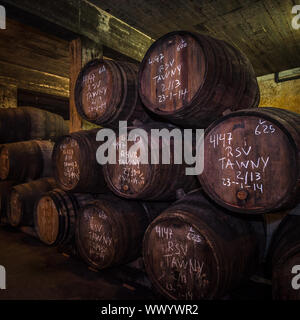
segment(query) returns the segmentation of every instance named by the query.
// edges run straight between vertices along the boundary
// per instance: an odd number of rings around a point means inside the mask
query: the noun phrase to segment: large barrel
[[[204,171],[199,177],[201,184],[209,196],[220,205],[233,211],[245,213],[263,213],[275,211],[294,206],[300,199],[300,115],[286,110],[275,108],[260,108],[234,112],[213,123],[205,132],[205,148]]]
[[[285,210],[281,212],[269,213],[263,215],[264,219],[265,228],[266,232],[266,249],[265,253],[267,256],[271,241],[272,239],[274,234],[280,225],[282,221],[285,217],[290,211],[291,210]]]
[[[149,123],[139,127],[138,129],[143,129],[146,136],[139,136],[134,134],[136,128],[132,127],[128,128],[129,134],[132,133],[132,141],[127,141],[127,149],[124,143],[126,137],[121,133],[117,139],[117,155],[116,164],[112,164],[110,160],[103,168],[105,178],[108,186],[116,195],[130,199],[155,200],[161,200],[165,201],[172,200],[176,200],[176,191],[181,189],[187,192],[197,187],[198,182],[195,176],[185,174],[187,166],[184,162],[184,159],[174,159],[179,153],[174,147],[178,138],[170,139],[154,138],[152,134],[152,129],[171,133],[174,130],[180,130],[172,125],[161,123]],[[166,150],[170,151],[169,155],[166,160],[170,163],[163,164],[162,159],[163,154]],[[143,151],[149,163],[142,163],[141,150]],[[132,149],[137,143],[140,147],[140,150],[133,151]],[[190,143],[189,149],[192,150],[192,141]],[[183,151],[182,141],[179,144]],[[152,158],[156,158],[155,164]]]
[[[54,246],[72,243],[74,239],[76,220],[78,215],[79,209],[86,205],[90,201],[95,198],[90,194],[71,193],[60,189],[54,189],[43,195],[36,202],[34,210],[34,222],[36,233],[42,242],[48,245],[52,245]]]
[[[276,231],[273,235],[268,255],[267,263],[268,269],[272,275],[272,291],[273,299],[280,300],[300,300],[300,243],[299,231],[300,225],[300,204],[284,218]]]
[[[31,182],[14,186],[11,191],[9,199],[7,216],[10,224],[15,227],[22,226],[33,226],[34,220],[34,216],[33,212],[35,203],[43,193],[45,193],[58,186],[53,178],[45,178],[37,180]]]
[[[95,193],[102,192],[107,189],[103,174],[102,166],[98,164],[96,157],[96,152],[101,143],[96,141],[96,136],[99,129],[94,129],[90,130],[83,130],[61,137],[54,146],[53,155],[54,175],[60,188],[67,191],[82,192],[90,192]]]
[[[69,128],[63,118],[56,114],[43,110],[31,107],[21,107],[17,108],[0,109],[0,143],[6,143],[36,139],[40,139],[49,140],[47,139],[55,140],[62,135],[68,133]]]
[[[160,293],[170,299],[188,300],[207,299],[217,299],[229,294],[232,290],[238,286],[255,271],[261,260],[264,248],[264,239],[262,231],[263,225],[261,220],[260,230],[249,221],[233,216],[206,199],[199,190],[195,190],[168,208],[151,223],[144,236],[143,251],[145,266],[148,276]]]
[[[221,116],[225,112],[229,110],[234,111],[239,109],[257,107],[259,102],[259,89],[253,69],[248,59],[237,49],[225,42],[208,36],[184,31],[177,31],[165,35],[154,42],[147,52],[140,66],[139,77],[139,94],[144,105],[151,111],[160,116],[165,118],[174,123],[184,127],[206,128],[212,122]]]
[[[0,178],[3,180],[9,179],[21,182],[29,180],[32,180],[44,177],[49,177],[53,176],[52,163],[52,154],[54,143],[49,141],[31,140],[33,141],[28,141],[5,144],[0,146]]]
[[[118,198],[113,195],[100,195],[98,199],[90,203],[81,210],[77,223],[76,234],[76,242],[78,251],[83,260],[93,267],[98,269],[102,269],[113,266],[127,263],[135,259],[141,255],[142,242],[144,233],[149,224],[160,212],[166,208],[166,203],[142,203]]]
[[[111,127],[117,127],[120,120],[127,120],[131,126],[135,118],[145,122],[149,118],[141,103],[138,93],[137,77],[138,71],[138,66],[132,63],[99,59],[95,59],[87,63],[81,71],[77,78],[75,92],[75,102],[77,110],[83,119],[102,126]]]
[[[7,218],[7,212],[8,206],[7,208],[9,197],[9,195],[13,186],[14,186],[18,183],[14,181],[1,181],[0,184],[0,223],[2,223],[6,222]]]

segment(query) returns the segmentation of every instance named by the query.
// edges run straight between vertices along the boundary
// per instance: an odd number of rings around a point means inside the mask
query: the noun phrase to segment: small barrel
[[[195,189],[199,185],[195,176],[186,174],[186,170],[187,166],[182,158],[175,161],[175,157],[180,153],[175,150],[174,145],[183,149],[182,140],[163,139],[159,136],[156,140],[152,134],[152,129],[171,133],[173,129],[178,131],[181,136],[182,131],[171,124],[157,123],[149,123],[139,127],[138,130],[143,129],[145,133],[145,136],[138,133],[137,128],[131,127],[128,128],[129,135],[132,135],[132,141],[127,141],[127,148],[124,144],[126,137],[121,133],[116,142],[117,149],[116,164],[112,163],[109,157],[109,162],[103,166],[104,175],[108,186],[116,195],[130,199],[155,200],[160,200],[167,201],[176,200],[176,194],[177,190],[181,189],[185,192]],[[168,149],[170,153],[166,157],[169,163],[163,164],[162,157]],[[142,150],[148,163],[143,163],[141,153]],[[140,150],[133,150],[136,145],[140,145]],[[192,150],[192,142],[189,149]],[[178,145],[175,141],[180,141]],[[137,132],[136,136],[134,132]]]
[[[54,147],[53,154],[54,175],[60,188],[67,191],[101,193],[107,189],[103,174],[102,166],[98,164],[96,157],[96,152],[101,143],[96,141],[96,136],[99,129],[94,129],[90,130],[83,130],[61,137],[56,143]]]
[[[159,292],[169,299],[182,300],[213,299],[221,298],[228,294],[254,273],[262,258],[265,242],[262,231],[263,225],[261,220],[259,228],[249,221],[234,216],[216,206],[205,198],[199,190],[195,190],[187,195],[167,209],[152,222],[145,233],[143,245],[143,253],[146,271],[150,279]]]
[[[54,143],[49,141],[31,140],[33,141],[28,141],[5,144],[0,146],[0,178],[3,180],[15,180],[21,182],[32,180],[44,177],[49,177],[53,176],[52,163],[52,154]]]
[[[77,78],[75,92],[75,102],[77,110],[81,117],[86,120],[95,124],[107,127],[117,127],[120,120],[127,120],[130,126],[136,118],[143,122],[147,121],[149,117],[142,105],[138,93],[138,87],[137,82],[138,66],[127,62],[96,59],[87,63],[81,71]]]
[[[30,140],[39,139],[49,140],[47,139],[55,140],[60,136],[68,133],[69,129],[67,124],[62,117],[56,114],[43,110],[31,107],[19,107],[17,108],[0,109],[0,143],[7,143]]]
[[[272,291],[273,299],[278,300],[300,300],[300,239],[299,235],[300,221],[300,204],[297,207],[290,211],[288,215],[286,215],[273,235],[269,249],[267,260],[267,264],[269,273],[272,274]]]
[[[233,111],[245,108],[258,107],[260,95],[256,77],[251,64],[245,55],[225,41],[215,39],[209,36],[183,31],[176,31],[165,35],[154,42],[145,55],[139,69],[139,93],[142,101],[146,108],[158,115],[182,127],[199,128],[205,128],[224,113],[229,110]]]
[[[5,223],[7,219],[7,215],[9,195],[13,186],[14,186],[18,183],[14,181],[1,181],[0,184],[0,221],[1,223]]]
[[[76,242],[78,251],[83,260],[93,267],[98,269],[102,269],[113,266],[124,264],[133,260],[141,255],[142,242],[144,233],[149,224],[159,213],[165,209],[167,205],[164,203],[146,203],[136,202],[118,198],[113,195],[100,195],[98,199],[90,203],[81,210],[77,223],[76,234]]]
[[[23,226],[33,226],[34,222],[34,207],[35,203],[43,193],[45,193],[57,187],[55,180],[52,178],[44,178],[42,179],[36,180],[28,183],[17,185],[13,187],[10,194],[8,206],[8,210],[7,214],[9,223],[14,227]]]
[[[234,112],[213,123],[205,132],[205,141],[204,170],[199,179],[206,193],[217,203],[230,210],[243,213],[264,213],[281,210],[295,206],[300,200],[300,115],[287,110],[266,107],[266,108],[251,109]]]
[[[83,194],[75,193],[75,194],[59,189],[54,189],[43,195],[36,202],[34,210],[34,223],[36,232],[41,241],[46,244],[52,246],[67,244],[73,243],[77,216],[80,208],[81,208],[95,198],[90,194]]]

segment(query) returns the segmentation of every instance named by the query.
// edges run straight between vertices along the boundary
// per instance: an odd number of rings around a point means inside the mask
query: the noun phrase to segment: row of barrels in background
[[[79,255],[88,263],[98,269],[126,263],[141,254],[142,243],[146,271],[156,288],[166,297],[174,299],[210,299],[223,297],[239,285],[256,270],[266,254],[263,220],[255,215],[292,208],[299,202],[300,178],[299,154],[300,146],[300,116],[294,113],[273,108],[256,108],[259,101],[259,91],[253,69],[247,58],[239,51],[222,41],[186,32],[178,32],[164,36],[151,46],[139,68],[132,64],[102,60],[94,60],[87,64],[80,73],[76,84],[75,99],[77,110],[84,119],[115,130],[118,137],[117,125],[120,120],[127,120],[132,128],[143,128],[149,136],[152,129],[206,128],[205,138],[204,171],[197,177],[184,174],[188,165],[175,163],[172,147],[170,165],[136,163],[99,165],[95,156],[101,142],[96,140],[97,130],[82,131],[66,135],[58,121],[43,116],[40,125],[23,111],[19,125],[26,123],[25,131],[11,133],[8,119],[3,140],[0,152],[0,178],[17,181],[4,181],[6,190],[1,198],[2,213],[6,212],[10,225],[34,225],[39,238],[47,245],[62,245],[75,242]],[[57,140],[54,147],[52,142],[35,141],[7,143],[27,139],[48,139]],[[200,182],[206,194],[194,189],[200,186]],[[28,182],[40,178],[54,175],[55,179],[49,178]],[[6,110],[0,118],[9,119]],[[287,246],[297,246],[286,239]],[[244,215],[233,214],[233,210]],[[53,147],[52,164],[50,155]],[[246,213],[255,214],[250,217]]]
[[[39,139],[46,140],[55,140],[62,135],[67,134],[69,130],[69,122],[64,120],[61,116],[41,109],[30,107],[19,107],[17,108],[0,108],[0,143],[6,143]]]

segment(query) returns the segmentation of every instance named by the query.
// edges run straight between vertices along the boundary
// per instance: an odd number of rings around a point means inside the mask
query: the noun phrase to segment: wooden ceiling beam
[[[44,21],[60,27],[79,37],[84,37],[93,41],[96,43],[100,43],[129,57],[137,61],[141,61],[146,51],[152,43],[153,39],[118,19],[86,0],[53,0],[49,1],[17,0],[2,0],[3,4],[8,6],[8,16],[10,8],[19,9]]]

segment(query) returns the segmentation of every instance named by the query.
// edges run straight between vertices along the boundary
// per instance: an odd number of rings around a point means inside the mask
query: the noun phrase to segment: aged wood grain
[[[58,186],[53,178],[44,178],[38,180],[32,181],[28,183],[20,184],[13,187],[12,190],[9,201],[8,210],[7,214],[9,223],[14,227],[23,226],[33,226],[34,222],[34,216],[33,214],[35,202],[46,192]]]
[[[184,31],[177,31],[168,34],[157,40],[148,50],[140,66],[139,79],[139,92],[143,103],[149,110],[173,123],[183,127],[205,128],[214,120],[221,116],[224,112],[247,108],[257,107],[259,102],[259,89],[253,69],[248,59],[238,50],[227,43],[213,38],[195,33],[191,33]]]
[[[175,154],[173,142],[163,141],[161,138],[156,141],[150,139],[151,129],[161,130],[165,128],[171,130],[176,127],[163,123],[150,123],[139,126],[147,132],[147,137],[141,137],[137,136],[134,141],[127,141],[127,149],[124,141],[127,138],[123,135],[117,137],[116,146],[116,165],[110,161],[103,166],[104,176],[108,186],[113,192],[119,196],[130,199],[157,200],[176,200],[176,190],[181,189],[187,192],[198,186],[195,176],[187,175],[185,171],[186,165],[182,160],[179,164],[175,162]],[[141,149],[147,156],[148,163],[142,163],[140,156],[140,150],[134,151],[130,148],[138,142]],[[170,150],[169,164],[162,164],[162,149]],[[151,152],[154,159],[157,150],[157,164],[151,163]],[[128,132],[133,129],[136,127],[129,127]]]
[[[184,300],[219,299],[227,295],[255,272],[261,260],[264,249],[265,241],[262,231],[263,227],[262,221],[254,225],[244,219],[230,215],[228,211],[220,209],[206,199],[200,191],[196,190],[188,194],[160,214],[148,227],[144,237],[143,248],[143,254],[146,271],[152,282],[159,292],[169,299]]]
[[[86,120],[105,127],[119,127],[119,121],[128,121],[128,125],[132,125],[134,120],[137,119],[142,122],[148,121],[149,117],[143,107],[138,94],[138,86],[137,82],[138,66],[133,63],[113,61],[101,59],[95,59],[87,63],[81,71],[76,81],[75,96],[75,102],[78,113]]]
[[[91,130],[84,130],[67,135],[60,138],[55,145],[53,152],[54,174],[60,188],[67,191],[88,192],[100,193],[106,190],[106,185],[104,180],[102,166],[96,161],[96,152],[101,143],[96,141],[96,135],[98,131],[96,128]]]
[[[75,91],[76,81],[81,70],[86,63],[93,59],[98,58],[102,58],[103,54],[103,50],[102,45],[93,42],[87,39],[82,39],[78,38],[78,39],[71,41],[69,49],[70,51],[70,58],[71,62],[70,69],[70,133],[78,131],[84,129],[90,125],[84,125],[84,121],[79,115],[76,108],[75,97]]]
[[[257,76],[293,68],[299,66],[300,54],[300,31],[292,29],[291,21],[294,16],[291,12],[292,8],[297,2],[290,0],[273,0],[243,1],[239,0],[229,1],[193,1],[179,0],[175,2],[155,0],[137,2],[133,0],[115,2],[107,0],[91,0],[94,4],[153,38],[157,39],[167,33],[176,30],[185,30],[193,32],[198,32],[224,40],[234,45],[247,55],[253,65]]]
[[[101,195],[94,201],[85,206],[81,211],[77,221],[76,234],[76,241],[80,256],[92,267],[98,269],[104,269],[110,267],[127,263],[137,258],[141,255],[141,251],[144,232],[151,221],[165,208],[167,204],[157,203],[151,203],[151,204],[121,199],[113,195]]]
[[[19,142],[0,145],[0,178],[3,180],[13,180],[21,182],[38,179],[44,177],[49,177],[53,176],[52,163],[52,152],[54,143],[49,141],[31,140],[32,141]]]
[[[36,139],[41,139],[48,140],[46,139],[57,140],[62,135],[67,133],[68,129],[67,122],[60,116],[40,109],[29,107],[16,108],[0,109],[0,143],[6,143],[29,140]],[[18,130],[14,129],[18,127]]]
[[[5,0],[3,3],[24,11],[32,15],[43,19],[49,23],[57,25],[78,36],[86,38],[98,43],[100,42],[109,47],[138,61],[142,59],[144,53],[152,42],[151,38],[101,9],[88,1],[69,0],[61,1],[56,0],[42,3],[28,0],[17,1]]]
[[[94,197],[90,194],[71,193],[58,189],[53,189],[41,197],[37,202],[34,209],[34,219],[35,229],[38,236],[43,243],[54,246],[63,245],[74,243],[74,238],[76,223],[80,208],[81,208],[94,199]]]
[[[220,205],[233,211],[244,213],[264,213],[291,207],[300,201],[300,171],[299,167],[300,133],[300,115],[286,110],[274,108],[259,108],[255,110],[245,110],[232,113],[213,123],[207,130],[205,134],[205,147],[204,170],[199,179],[203,187],[210,197]]]
[[[274,300],[299,300],[300,298],[299,290],[297,289],[298,281],[298,267],[300,263],[300,257],[299,253],[300,245],[298,230],[300,223],[300,205],[289,211],[289,213],[282,221],[278,228],[273,235],[267,259],[268,270],[272,278],[272,294]]]

